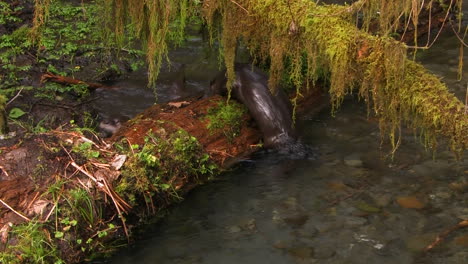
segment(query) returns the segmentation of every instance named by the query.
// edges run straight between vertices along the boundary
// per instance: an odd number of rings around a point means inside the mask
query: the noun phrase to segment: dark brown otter
[[[292,113],[292,107],[290,101],[281,89],[277,89],[276,94],[272,94],[268,86],[268,79],[267,75],[257,68],[247,64],[236,64],[235,69],[236,77],[232,89],[232,97],[245,105],[256,122],[263,134],[264,146],[268,148],[282,146],[296,141],[296,134],[293,126]],[[211,82],[207,97],[216,94],[226,95],[227,91],[226,82],[227,84],[226,70],[224,70]]]

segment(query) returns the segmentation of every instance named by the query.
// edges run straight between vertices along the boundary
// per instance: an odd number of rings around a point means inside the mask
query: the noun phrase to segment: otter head
[[[100,122],[98,126],[100,135],[105,138],[110,137],[116,133],[120,128],[121,127],[121,123],[119,119],[115,118],[113,119],[105,119]]]

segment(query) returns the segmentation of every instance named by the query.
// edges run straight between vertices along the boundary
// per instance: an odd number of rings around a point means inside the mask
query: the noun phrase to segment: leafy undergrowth
[[[161,121],[157,121],[161,128],[147,131],[141,144],[130,144],[127,138],[113,144],[109,144],[93,134],[91,129],[84,129],[71,124],[59,129],[35,133],[25,142],[1,149],[0,158],[0,196],[2,204],[9,207],[0,211],[1,263],[75,263],[111,253],[117,248],[128,243],[127,239],[131,239],[133,227],[140,225],[172,203],[180,201],[187,190],[209,179],[218,173],[218,167],[196,139],[181,128],[168,130],[163,127],[174,127]]]

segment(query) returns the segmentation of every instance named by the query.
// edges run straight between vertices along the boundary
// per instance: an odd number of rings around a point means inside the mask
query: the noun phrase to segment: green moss
[[[459,152],[468,147],[467,133],[467,117],[463,110],[463,104],[454,98],[437,78],[425,72],[421,66],[406,59],[407,46],[386,36],[393,34],[396,27],[395,20],[401,17],[412,23],[417,23],[419,11],[411,6],[415,1],[359,1],[352,6],[318,5],[312,1],[235,1],[224,1],[206,0],[204,6],[204,14],[208,22],[215,21],[208,18],[218,13],[226,17],[222,20],[223,34],[222,39],[230,41],[222,41],[225,60],[228,69],[228,78],[233,78],[229,71],[232,67],[237,41],[241,40],[254,54],[256,59],[271,61],[269,87],[274,90],[285,69],[299,96],[305,82],[318,80],[320,72],[328,72],[330,85],[329,91],[332,105],[332,115],[336,112],[345,95],[358,91],[359,96],[368,104],[370,114],[375,113],[380,120],[380,127],[383,135],[387,135],[395,151],[401,142],[399,137],[401,125],[406,124],[420,129],[425,146],[436,147],[436,135],[442,135],[450,138],[452,150]],[[354,21],[354,14],[359,11],[363,12],[365,30],[372,23],[378,26],[378,37],[356,28]]]
[[[209,109],[206,117],[209,121],[207,127],[212,133],[220,131],[231,141],[239,135],[241,126],[241,120],[242,116],[246,113],[246,108],[244,106],[232,101],[227,102],[220,102],[217,107]]]
[[[149,132],[145,138],[145,144],[142,146],[132,146],[132,149],[127,151],[130,156],[122,173],[122,177],[117,186],[116,191],[135,205],[140,202],[139,198],[143,198],[148,204],[152,204],[153,199],[161,199],[166,202],[180,199],[179,192],[180,188],[187,182],[200,181],[210,177],[216,173],[217,169],[216,165],[210,161],[209,156],[205,154],[195,137],[191,136],[182,129],[168,135],[163,129],[155,133]]]

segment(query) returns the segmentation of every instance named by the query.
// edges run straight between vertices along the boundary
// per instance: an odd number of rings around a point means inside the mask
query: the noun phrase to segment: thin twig
[[[3,166],[0,166],[0,169],[4,172],[7,177],[9,177],[9,175]]]
[[[25,87],[21,87],[21,88],[15,96],[6,103],[6,107],[7,106],[17,98],[21,93],[24,88]]]
[[[468,220],[463,220],[463,221],[443,232],[437,236],[434,242],[429,245],[425,248],[425,251],[427,251],[431,250],[438,245],[451,233],[461,228],[468,227]]]
[[[453,31],[455,35],[463,46],[466,47],[468,47],[468,44],[463,41],[465,40],[461,38],[461,37],[454,27],[452,21],[450,21],[450,24]],[[465,34],[466,36],[466,32],[468,29],[468,25],[465,30]]]
[[[27,221],[31,221],[30,219],[19,212],[15,210],[5,202],[1,199],[0,198],[0,203],[1,203],[6,207],[12,211],[19,216]]]
[[[40,193],[38,192],[37,191],[34,197],[27,206],[26,208],[29,209],[31,206],[36,200]]]
[[[445,16],[441,26],[433,41],[430,44],[423,47],[415,46],[407,46],[407,48],[418,49],[428,49],[433,46],[433,45],[437,40],[442,32],[448,19],[449,14],[452,7],[453,3],[454,0],[451,0]]]
[[[230,0],[230,1],[246,12],[248,14],[249,14],[248,10],[235,1],[234,0]]]

